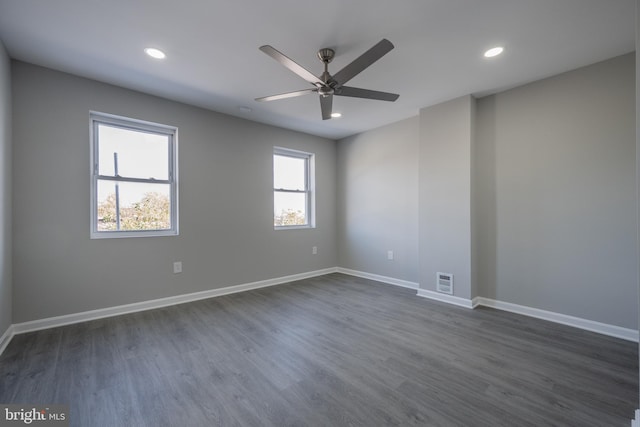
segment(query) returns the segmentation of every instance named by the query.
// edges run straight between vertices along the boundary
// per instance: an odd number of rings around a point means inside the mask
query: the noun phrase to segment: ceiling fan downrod
[[[322,48],[317,53],[318,58],[324,63],[324,71],[320,77],[322,81],[326,84],[330,84],[332,80],[332,76],[328,73],[328,65],[333,59],[335,55],[335,50],[328,48]],[[326,91],[322,91],[323,88],[319,88],[319,94],[322,96],[327,96],[333,93],[332,89],[330,94]]]

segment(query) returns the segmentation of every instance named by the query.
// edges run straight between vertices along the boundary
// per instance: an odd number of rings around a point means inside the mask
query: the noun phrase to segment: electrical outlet
[[[182,273],[182,262],[180,261],[178,261],[173,263],[173,273],[175,274]]]
[[[388,250],[387,253],[387,259],[389,260],[393,260],[394,258],[394,252],[392,250]]]
[[[317,246],[313,246],[312,249],[312,254],[315,255],[318,253],[318,249]]]

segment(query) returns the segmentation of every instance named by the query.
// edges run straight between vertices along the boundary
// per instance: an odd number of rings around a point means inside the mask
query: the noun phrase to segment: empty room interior
[[[81,426],[640,426],[638,350],[638,193],[636,20],[639,16],[635,0],[435,0],[388,3],[361,0],[200,2],[0,0],[0,425],[46,424]]]

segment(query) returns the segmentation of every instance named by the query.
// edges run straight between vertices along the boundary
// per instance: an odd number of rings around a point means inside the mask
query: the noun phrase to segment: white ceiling
[[[12,58],[188,103],[235,116],[336,139],[416,115],[420,108],[467,94],[484,95],[633,51],[635,47],[635,0],[325,0],[321,2],[301,0],[0,0],[0,38]],[[264,103],[255,102],[253,98],[311,87],[303,80],[257,49],[268,43],[319,76],[323,64],[315,57],[318,49],[326,46],[337,50],[329,69],[332,75],[383,38],[391,40],[396,48],[349,82],[349,86],[399,93],[401,97],[393,103],[335,96],[333,109],[344,114],[340,119],[322,121],[317,94]],[[147,46],[162,48],[169,57],[161,61],[148,58],[142,51]],[[495,45],[504,45],[505,54],[491,60],[484,59],[482,53]],[[242,112],[241,106],[250,107],[252,112]]]

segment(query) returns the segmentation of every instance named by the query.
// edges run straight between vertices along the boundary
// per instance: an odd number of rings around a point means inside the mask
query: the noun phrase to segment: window
[[[275,147],[273,154],[274,200],[274,227],[278,229],[299,228],[310,228],[314,227],[314,155],[310,153]]]
[[[178,235],[177,182],[177,128],[99,113],[91,112],[91,238],[133,237],[171,235]]]

